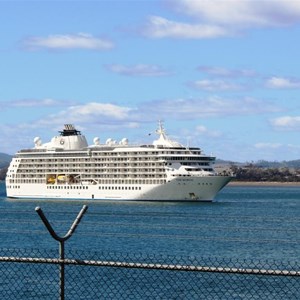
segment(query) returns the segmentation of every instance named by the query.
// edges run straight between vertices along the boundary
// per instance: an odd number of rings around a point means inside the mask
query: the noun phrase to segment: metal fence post
[[[84,214],[87,210],[88,206],[84,205],[83,206],[81,210],[77,216],[69,230],[65,236],[61,237],[57,235],[49,222],[40,207],[36,207],[35,210],[38,214],[41,219],[52,237],[59,242],[59,248],[60,270],[60,300],[64,300],[65,299],[64,294],[65,280],[65,265],[64,261],[65,257],[64,249],[65,249],[64,245],[65,241],[69,239],[75,231],[75,230],[80,222]]]

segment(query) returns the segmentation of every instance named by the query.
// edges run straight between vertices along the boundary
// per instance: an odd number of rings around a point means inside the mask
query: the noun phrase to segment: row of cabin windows
[[[133,186],[134,187],[114,186],[99,186],[99,189],[104,190],[141,190],[141,187]],[[88,189],[88,186],[72,186],[68,185],[60,186],[53,186],[49,185],[51,186],[47,186],[47,189],[82,189]]]
[[[134,187],[127,186],[129,187],[125,186],[99,186],[99,189],[106,190],[141,190],[141,187],[133,186]]]
[[[136,180],[132,179],[118,180],[112,180],[114,179],[109,180],[103,179],[105,180],[99,180],[99,184],[150,184],[162,184],[166,183],[166,179],[140,179]],[[9,179],[9,184],[44,184],[46,179],[42,178],[40,179]],[[73,184],[67,185],[63,183],[59,184],[47,183],[47,185],[52,186],[74,186],[75,188],[80,186],[82,185],[77,184]]]
[[[163,153],[164,155],[173,154],[181,154],[184,156],[143,156],[143,155],[147,155],[147,153],[136,154],[137,155],[141,155],[141,156],[124,157],[115,155],[119,157],[115,157],[112,155],[100,158],[89,157],[83,158],[46,158],[28,159],[24,158],[21,160],[17,159],[16,162],[22,161],[23,162],[44,162],[42,163],[49,162],[75,162],[108,161],[116,161],[114,160],[120,161],[143,160],[198,160],[206,160],[210,161],[215,159],[213,157],[205,156],[200,156],[202,157],[197,156],[198,154],[197,152],[195,156],[186,156],[185,157],[186,153],[177,153],[171,152],[169,153]]]
[[[27,184],[41,184],[45,183],[44,177],[40,179],[9,179],[9,183]]]
[[[35,163],[35,164],[40,163],[46,164],[61,163],[84,163],[88,162],[92,163],[99,162],[106,162],[125,161],[129,162],[134,161],[154,161],[161,160],[161,158],[157,157],[139,157],[125,158],[119,157],[117,158],[100,158],[93,159],[88,158],[84,159],[35,159],[37,160],[31,159],[24,159],[23,158],[22,163],[30,164]]]
[[[48,184],[47,189],[88,189],[88,186],[84,186],[80,185],[81,186],[76,185],[78,186],[62,185],[49,185]]]

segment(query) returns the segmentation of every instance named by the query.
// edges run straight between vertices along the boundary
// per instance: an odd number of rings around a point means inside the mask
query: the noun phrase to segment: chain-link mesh
[[[151,255],[138,255],[114,253],[67,251],[65,262],[65,299],[73,300],[82,299],[236,299],[300,299],[300,270],[298,262],[255,261],[251,260],[213,258],[191,258]],[[63,262],[58,259],[56,251],[20,250],[0,250],[0,299],[59,299],[59,264]]]
[[[33,250],[0,249],[0,299],[49,299],[59,299],[59,271],[57,265],[51,263],[47,264],[43,263],[43,257],[57,257],[57,252]]]

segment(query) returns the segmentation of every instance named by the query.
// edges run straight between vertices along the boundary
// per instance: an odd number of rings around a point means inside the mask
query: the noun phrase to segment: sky
[[[186,146],[200,147],[207,154],[212,154],[221,159],[239,162],[255,162],[260,160],[279,161],[300,159],[300,0],[111,0],[53,1],[0,0],[0,153],[13,154],[20,149],[34,147],[33,139],[38,136],[46,143],[66,124],[74,124],[87,138],[90,145],[97,136],[103,144],[109,138],[119,141],[126,137],[130,143],[151,143],[156,137],[155,132],[159,120],[163,121],[166,131],[170,137]]]

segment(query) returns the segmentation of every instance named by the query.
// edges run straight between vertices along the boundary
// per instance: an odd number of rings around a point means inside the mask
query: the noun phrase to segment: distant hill
[[[8,166],[12,159],[12,156],[4,153],[0,153],[0,169]]]
[[[12,159],[12,156],[4,153],[0,153],[0,181],[5,179],[6,174],[7,170],[8,167]]]
[[[300,158],[299,160],[295,160],[278,162],[274,161],[275,162],[271,162],[263,160],[256,162],[254,165],[258,167],[265,168],[293,168],[297,169],[300,168]]]

